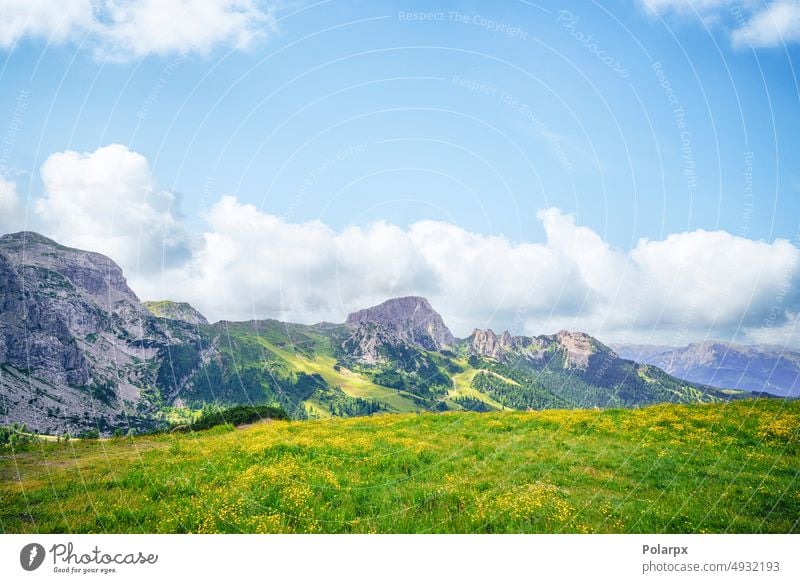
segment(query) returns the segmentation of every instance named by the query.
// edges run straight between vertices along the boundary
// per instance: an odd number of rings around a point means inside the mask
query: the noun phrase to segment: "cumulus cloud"
[[[132,0],[121,2],[114,0],[0,0],[0,47],[7,48],[25,38],[34,38],[53,43],[78,42],[93,48],[97,57],[123,60],[142,57],[151,54],[162,55],[190,52],[207,53],[217,46],[224,45],[245,49],[275,27],[274,5],[256,0]]]
[[[457,335],[467,335],[476,326],[529,334],[552,333],[562,328],[581,329],[606,340],[686,343],[711,337],[753,341],[796,341],[793,330],[800,304],[800,250],[787,241],[758,242],[719,231],[682,232],[657,241],[642,240],[630,251],[615,249],[592,230],[576,224],[574,218],[552,207],[537,214],[547,233],[545,243],[515,243],[503,237],[473,233],[449,223],[422,220],[404,228],[384,222],[337,231],[320,222],[293,223],[226,196],[207,212],[208,228],[192,261],[151,283],[144,295],[155,298],[168,294],[191,302],[213,319],[244,319],[268,317],[298,322],[342,321],[348,312],[397,296],[416,293],[428,297]]]
[[[172,193],[159,188],[145,157],[120,145],[112,145],[87,153],[68,151],[51,155],[40,170],[45,190],[34,209],[49,235],[66,244],[105,253],[121,264],[134,288],[143,299],[187,300],[213,320],[271,318],[294,322],[343,321],[347,313],[401,295],[424,295],[437,308],[457,335],[467,336],[475,326],[521,334],[552,333],[561,329],[582,330],[607,341],[683,344],[708,338],[800,345],[797,327],[800,310],[800,249],[787,240],[755,241],[718,230],[674,233],[661,240],[640,239],[629,251],[613,247],[597,233],[555,207],[537,213],[547,238],[541,243],[516,242],[502,236],[475,233],[449,223],[425,220],[403,227],[386,222],[335,229],[319,221],[292,222],[229,196],[223,197],[202,216],[205,226],[195,240],[189,237],[177,211],[178,200]],[[18,204],[14,189],[0,181],[0,206]]]
[[[35,202],[35,211],[49,234],[64,244],[100,252],[112,257],[131,274],[152,274],[181,263],[190,257],[189,238],[180,219],[176,195],[158,188],[146,158],[122,145],[112,144],[88,153],[69,151],[52,154],[40,168],[45,193]]]
[[[404,230],[386,223],[377,223],[365,228],[354,227],[338,233],[320,222],[291,223],[272,215],[261,212],[252,205],[241,203],[233,197],[223,197],[207,214],[208,229],[191,263],[156,282],[149,289],[158,296],[168,293],[194,301],[214,318],[237,319],[268,317],[308,322],[341,318],[343,311],[356,306],[360,307],[413,290],[428,294],[435,280]]]
[[[13,229],[18,228],[21,223],[22,207],[19,195],[18,196],[16,183],[9,180],[0,175],[0,232]]]
[[[91,28],[93,21],[93,5],[91,0],[0,0],[0,12],[3,16],[0,20],[0,47],[9,47],[25,36],[40,38],[50,42],[58,43],[76,38]]]
[[[756,48],[776,47],[800,41],[800,0],[745,0],[741,2],[731,2],[727,0],[639,0],[652,13],[660,15],[669,13],[695,16],[708,23],[719,24],[729,30],[733,44],[737,46],[750,46]]]
[[[780,46],[800,40],[800,3],[796,0],[776,0],[757,13],[742,27],[733,32],[733,42],[738,45],[749,45],[755,47],[769,47]]]

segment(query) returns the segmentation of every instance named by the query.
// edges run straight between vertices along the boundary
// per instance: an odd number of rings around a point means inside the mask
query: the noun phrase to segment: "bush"
[[[25,426],[14,423],[8,427],[0,427],[0,446],[17,447],[29,444],[38,441],[36,437],[27,433]]]
[[[241,405],[225,409],[209,406],[204,408],[199,418],[190,425],[191,430],[198,431],[220,425],[229,424],[235,426],[251,423],[265,419],[287,420],[289,418],[286,412],[281,408],[276,406],[256,405]]]

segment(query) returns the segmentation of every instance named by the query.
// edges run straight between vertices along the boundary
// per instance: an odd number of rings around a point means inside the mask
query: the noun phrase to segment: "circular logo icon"
[[[33,571],[40,567],[45,558],[45,550],[43,546],[37,543],[30,543],[23,547],[20,553],[20,563],[23,569],[27,571]]]

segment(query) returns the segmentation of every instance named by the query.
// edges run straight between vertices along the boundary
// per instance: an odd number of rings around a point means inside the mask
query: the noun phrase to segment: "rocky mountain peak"
[[[133,409],[140,400],[140,387],[153,383],[142,363],[155,356],[157,343],[163,339],[151,326],[151,318],[127,283],[119,266],[106,256],[63,246],[37,233],[22,232],[0,237],[0,385],[7,414],[38,430],[74,429],[120,414],[120,407],[129,402]],[[57,408],[62,413],[59,419],[51,415]],[[31,407],[33,401],[42,406]]]
[[[475,329],[468,340],[468,349],[471,355],[486,356],[498,360],[502,360],[506,352],[512,348],[513,344],[513,339],[507,331],[499,336],[489,329],[483,330],[479,329]]]
[[[143,302],[144,307],[152,314],[157,317],[184,322],[193,325],[207,325],[209,322],[206,317],[187,302],[178,302],[165,300],[159,301],[149,301]]]
[[[388,300],[376,306],[352,313],[347,317],[346,326],[357,326],[368,323],[378,324],[394,334],[402,340],[429,350],[438,350],[454,344],[455,339],[441,317],[432,307],[426,298],[415,296],[409,296]]]
[[[611,349],[601,343],[591,336],[583,332],[578,332],[562,330],[555,335],[556,342],[566,352],[566,366],[573,367],[586,368],[589,363],[589,357],[598,352],[603,352],[615,357],[617,356]]]
[[[98,253],[71,248],[61,245],[50,239],[34,232],[20,232],[0,237],[0,252],[19,270],[23,270],[38,277],[51,278],[56,277],[62,280],[61,286],[69,286],[83,298],[109,311],[113,310],[118,303],[123,302],[135,309],[140,309],[138,298],[128,285],[121,268],[111,259]]]

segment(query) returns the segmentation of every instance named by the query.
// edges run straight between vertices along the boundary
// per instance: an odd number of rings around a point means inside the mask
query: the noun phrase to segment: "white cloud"
[[[667,12],[686,13],[694,13],[703,14],[720,8],[729,4],[729,0],[641,0],[643,5],[655,13],[659,14]]]
[[[443,310],[448,322],[460,333],[469,333],[473,327],[492,326],[511,329],[517,332],[525,331],[533,319],[547,318],[554,314],[579,312],[587,301],[591,301],[586,283],[579,275],[574,264],[563,262],[558,252],[551,246],[529,243],[515,244],[503,237],[474,234],[454,225],[433,221],[423,221],[411,225],[408,230],[408,238],[435,275],[434,297],[430,298],[436,306],[447,306]]]
[[[651,323],[678,321],[691,314],[691,326],[703,329],[713,328],[717,324],[734,328],[740,321],[746,326],[763,324],[775,300],[785,285],[791,284],[794,303],[797,295],[800,272],[800,251],[786,240],[778,240],[770,244],[737,237],[726,232],[699,230],[671,235],[662,241],[641,241],[629,254],[645,283],[653,289],[649,304],[665,315]]]
[[[686,16],[698,17],[707,24],[718,24],[728,29],[734,46],[751,46],[755,48],[765,48],[783,46],[800,40],[800,0],[744,0],[737,2],[726,0],[639,0],[652,13],[660,15],[670,13]]]
[[[41,38],[50,42],[58,43],[73,39],[91,28],[93,20],[92,0],[0,0],[0,47],[9,47],[25,36]]]
[[[138,57],[152,53],[160,55],[192,50],[207,54],[216,45],[228,45],[245,49],[275,24],[271,11],[263,8],[254,0],[138,0],[130,2],[107,2],[100,29],[100,35],[106,48],[113,47],[113,52]]]
[[[800,2],[793,0],[776,0],[753,16],[743,27],[733,31],[733,42],[738,45],[749,45],[755,47],[770,47],[779,46],[800,40]]]
[[[114,0],[0,0],[0,47],[8,48],[23,38],[34,38],[53,43],[84,42],[93,49],[99,58],[128,59],[143,57],[150,54],[163,55],[187,52],[207,53],[218,46],[223,45],[246,48],[274,28],[273,6],[257,0],[132,0],[121,2]]]
[[[18,229],[22,221],[22,206],[17,190],[16,183],[8,180],[0,174],[0,232],[4,232],[8,230]]]
[[[178,215],[177,202],[175,194],[158,189],[146,158],[122,145],[113,144],[89,153],[66,151],[51,155],[42,166],[41,173],[45,191],[42,197],[36,201],[35,210],[50,235],[65,244],[103,253],[112,257],[130,274],[150,274],[188,259],[190,251],[188,237]]]
[[[363,306],[414,289],[428,293],[434,280],[405,231],[389,224],[377,223],[365,229],[353,228],[337,233],[320,222],[292,223],[259,211],[252,205],[241,203],[232,197],[223,197],[206,215],[209,229],[203,234],[203,242],[190,264],[150,283],[143,295],[185,297],[199,305],[214,318],[237,319],[264,317],[310,321],[339,318],[346,308]]]
[[[297,322],[342,321],[347,313],[394,296],[416,294],[427,296],[458,335],[466,335],[476,326],[531,334],[550,333],[562,328],[579,329],[609,340],[685,343],[710,337],[783,341],[800,308],[800,250],[783,239],[770,243],[753,241],[721,231],[696,231],[674,234],[661,241],[641,240],[629,253],[613,248],[592,230],[576,225],[573,217],[552,208],[538,213],[547,234],[546,243],[514,243],[504,238],[473,233],[446,222],[422,221],[403,228],[383,222],[336,231],[320,222],[292,223],[226,196],[207,213],[208,229],[191,262],[149,282],[141,294],[155,299],[166,296],[188,300],[211,318],[233,320],[268,317]]]
[[[172,299],[189,301],[212,319],[274,318],[292,322],[343,321],[347,313],[399,295],[426,295],[457,335],[466,336],[475,327],[490,327],[519,334],[551,333],[563,328],[583,330],[604,340],[680,344],[712,338],[800,345],[797,327],[800,310],[800,249],[786,240],[762,243],[720,231],[699,230],[672,234],[662,240],[641,240],[629,251],[620,250],[554,207],[537,213],[547,235],[543,243],[513,242],[504,237],[474,233],[449,223],[426,220],[402,227],[384,222],[336,230],[319,221],[297,223],[269,214],[227,195],[206,212],[204,231],[192,245],[177,212],[175,195],[158,188],[146,158],[122,146],[113,144],[90,153],[64,152],[51,155],[41,169],[45,192],[35,204],[36,213],[46,227],[45,232],[63,243],[105,253],[121,264],[132,286],[143,299]],[[0,203],[16,200],[14,191],[0,182]]]

